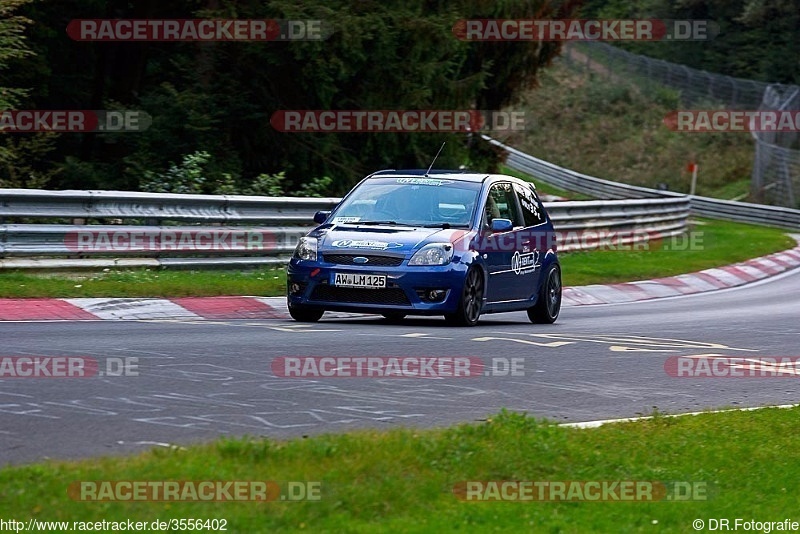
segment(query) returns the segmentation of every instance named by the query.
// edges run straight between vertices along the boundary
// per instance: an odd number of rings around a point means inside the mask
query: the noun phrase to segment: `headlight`
[[[420,266],[445,265],[451,261],[454,252],[452,244],[448,243],[431,243],[423,247],[413,255],[409,262],[409,266]]]
[[[317,238],[311,237],[301,237],[292,257],[298,259],[316,261],[317,259],[317,245],[318,241]]]

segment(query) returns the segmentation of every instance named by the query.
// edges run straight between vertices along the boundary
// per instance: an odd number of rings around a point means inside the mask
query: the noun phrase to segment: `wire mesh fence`
[[[601,42],[575,42],[566,47],[562,59],[568,67],[583,72],[589,72],[615,83],[634,84],[645,92],[655,93],[666,88],[676,91],[682,107],[698,109],[712,109],[716,108],[769,111],[800,110],[800,87],[768,83],[722,75],[632,53]],[[800,136],[797,131],[787,132],[753,132],[755,147],[751,184],[751,195],[758,202],[795,208],[800,206]]]
[[[753,136],[756,142],[756,147],[752,178],[752,189],[754,198],[760,202],[790,207],[800,207],[800,137],[797,131],[787,131],[785,132],[754,132]],[[772,85],[766,89],[759,110],[768,111],[777,111],[800,110],[800,87]]]

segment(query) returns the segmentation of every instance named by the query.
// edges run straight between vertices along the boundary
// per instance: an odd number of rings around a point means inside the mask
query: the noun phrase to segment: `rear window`
[[[514,185],[521,206],[525,227],[536,226],[546,221],[543,209],[534,192],[528,187],[521,186],[517,184]]]

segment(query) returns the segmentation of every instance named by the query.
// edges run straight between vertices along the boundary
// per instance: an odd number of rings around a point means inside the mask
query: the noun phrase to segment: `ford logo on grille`
[[[369,258],[361,256],[357,256],[359,257],[354,257],[352,261],[357,264],[364,264],[369,262]]]

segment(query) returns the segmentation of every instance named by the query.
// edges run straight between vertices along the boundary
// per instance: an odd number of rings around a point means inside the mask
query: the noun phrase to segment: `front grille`
[[[403,257],[379,255],[342,254],[324,254],[323,257],[325,262],[344,265],[386,266],[398,266],[403,262]],[[356,257],[364,257],[368,259],[368,262],[364,264],[357,264],[352,261]]]
[[[315,287],[309,300],[315,301],[345,303],[410,306],[410,302],[402,289],[398,288],[373,289],[338,287],[324,284],[320,284]]]

